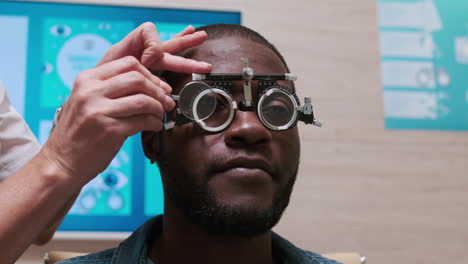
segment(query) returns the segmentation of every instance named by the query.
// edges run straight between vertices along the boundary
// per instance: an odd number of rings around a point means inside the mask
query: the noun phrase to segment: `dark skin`
[[[233,123],[223,132],[216,134],[206,133],[191,123],[160,133],[143,132],[143,143],[146,156],[157,163],[163,157],[170,164],[177,164],[167,177],[179,177],[183,180],[189,178],[197,184],[205,184],[215,194],[217,203],[227,208],[265,210],[272,206],[275,194],[283,190],[295,175],[299,161],[300,147],[297,127],[284,131],[278,132],[267,129],[259,120],[255,112],[247,112],[237,111]],[[271,246],[271,232],[269,231],[252,236],[220,235],[209,232],[189,219],[166,194],[162,234],[149,248],[149,257],[156,263],[218,263],[231,264],[245,263],[268,264],[274,263]],[[286,69],[278,56],[268,48],[255,42],[235,37],[209,40],[189,54],[189,58],[210,62],[214,67],[212,73],[239,73],[241,68],[240,58],[248,58],[251,66],[257,73],[285,73]],[[172,84],[175,95],[187,83],[191,81],[191,75],[180,75],[177,82]],[[243,87],[241,82],[234,82],[234,95],[237,101],[243,99]],[[256,98],[257,83],[253,82],[253,94]],[[285,82],[281,85],[291,85]]]

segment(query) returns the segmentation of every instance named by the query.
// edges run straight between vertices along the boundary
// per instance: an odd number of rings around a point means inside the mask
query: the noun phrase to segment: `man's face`
[[[259,120],[255,112],[244,112],[237,110],[234,121],[226,130],[217,134],[209,134],[191,123],[160,133],[158,143],[158,163],[161,169],[166,197],[166,213],[171,206],[181,211],[195,223],[201,225],[211,232],[217,234],[250,236],[266,232],[277,223],[288,203],[297,172],[300,153],[300,147],[297,127],[279,132],[268,130]],[[286,70],[279,57],[272,51],[263,45],[247,40],[231,37],[206,42],[189,56],[194,59],[206,61],[214,65],[213,73],[240,73],[241,68],[240,58],[247,58],[256,73],[285,73]],[[179,75],[176,82],[170,81],[176,95],[192,78],[188,75]],[[232,93],[236,101],[243,100],[243,86],[241,81],[233,83]],[[257,81],[252,81],[254,100],[257,93]],[[282,85],[291,86],[285,81]]]

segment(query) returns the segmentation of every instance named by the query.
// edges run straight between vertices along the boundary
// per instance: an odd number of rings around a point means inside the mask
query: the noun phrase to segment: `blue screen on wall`
[[[379,22],[381,66],[384,105],[385,125],[386,129],[412,129],[433,130],[468,131],[468,90],[467,86],[468,76],[468,20],[466,14],[468,10],[468,1],[424,0],[377,0]]]
[[[55,109],[63,103],[69,95],[76,75],[81,71],[94,67],[108,48],[120,40],[141,23],[149,21],[156,24],[162,41],[167,40],[190,24],[196,26],[215,23],[241,24],[240,12],[118,6],[22,1],[0,1],[0,80],[7,89],[11,100],[17,111],[21,113],[41,143],[46,141],[50,130]],[[92,181],[85,186],[59,229],[63,231],[93,231],[126,232],[132,231],[147,219],[163,212],[163,198],[161,182],[158,168],[147,161],[142,153],[140,137],[136,135],[128,139],[107,169]]]

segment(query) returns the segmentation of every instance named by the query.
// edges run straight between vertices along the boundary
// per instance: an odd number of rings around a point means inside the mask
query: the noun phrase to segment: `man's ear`
[[[162,146],[159,146],[159,141],[160,133],[159,133],[152,131],[142,131],[141,136],[142,143],[145,156],[153,162],[157,162],[159,158],[159,148]]]

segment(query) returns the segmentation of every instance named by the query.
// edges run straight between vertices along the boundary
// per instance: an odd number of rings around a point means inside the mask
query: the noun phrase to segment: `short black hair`
[[[284,65],[287,71],[290,72],[289,68],[285,60],[277,48],[257,32],[251,29],[241,25],[231,24],[211,24],[209,25],[203,26],[195,28],[196,31],[205,31],[208,36],[208,40],[220,39],[224,37],[237,37],[241,39],[247,39],[265,46],[273,51],[280,59]]]

